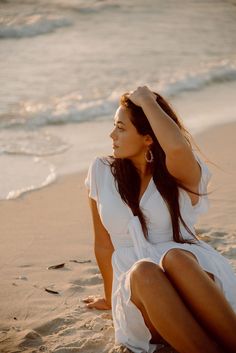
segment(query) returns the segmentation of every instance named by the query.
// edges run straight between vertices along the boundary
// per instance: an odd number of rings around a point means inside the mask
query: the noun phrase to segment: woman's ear
[[[153,140],[151,136],[149,135],[145,135],[144,140],[146,146],[150,146],[153,142]]]

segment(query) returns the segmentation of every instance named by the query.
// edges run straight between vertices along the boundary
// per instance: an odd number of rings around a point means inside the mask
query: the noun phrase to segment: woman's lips
[[[118,146],[114,145],[111,146],[114,148],[118,148]]]

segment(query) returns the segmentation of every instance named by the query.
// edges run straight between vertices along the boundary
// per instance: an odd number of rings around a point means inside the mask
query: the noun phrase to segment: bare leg
[[[206,351],[207,346],[207,353],[223,353],[214,341],[208,336],[195,319],[190,311],[186,306],[176,290],[159,266],[151,262],[141,261],[135,266],[130,275],[131,293],[131,299],[137,307],[144,307],[147,314],[153,326],[162,337],[173,347],[180,353],[197,353]]]
[[[163,260],[163,266],[170,280],[177,289],[181,296],[185,301],[190,309],[195,315],[199,322],[203,324],[208,331],[212,333],[213,337],[216,337],[223,346],[230,352],[236,352],[236,316],[232,309],[220,290],[216,285],[202,269],[196,260],[194,255],[181,249],[171,249],[165,256]]]

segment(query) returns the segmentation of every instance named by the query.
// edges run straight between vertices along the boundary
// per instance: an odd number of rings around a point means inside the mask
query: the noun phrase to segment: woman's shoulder
[[[108,157],[100,156],[96,156],[98,157],[94,157],[89,166],[88,172],[86,177],[85,180],[85,185],[89,190],[90,188],[90,197],[94,198],[95,200],[97,197],[97,193],[100,187],[104,182],[108,175],[111,175],[110,170],[110,160]]]
[[[97,156],[91,161],[90,165],[90,169],[94,170],[94,171],[96,170],[100,172],[103,170],[105,171],[105,170],[109,169],[112,162],[112,157],[108,156]]]

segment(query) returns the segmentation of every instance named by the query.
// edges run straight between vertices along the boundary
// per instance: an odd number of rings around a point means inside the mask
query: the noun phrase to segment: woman
[[[113,141],[113,156],[95,159],[91,165],[85,183],[89,191],[89,198],[92,212],[95,238],[94,245],[96,258],[104,281],[104,298],[88,298],[84,300],[89,308],[95,308],[101,310],[112,309],[116,343],[122,344],[135,353],[147,352],[152,353],[160,342],[166,341],[177,351],[183,353],[197,353],[201,352],[216,353],[236,353],[236,278],[227,260],[207,244],[197,239],[195,235],[194,225],[199,215],[208,209],[207,187],[211,174],[207,166],[192,149],[188,134],[168,103],[158,94],[151,91],[145,86],[122,96],[115,117],[114,127],[110,135]]]

